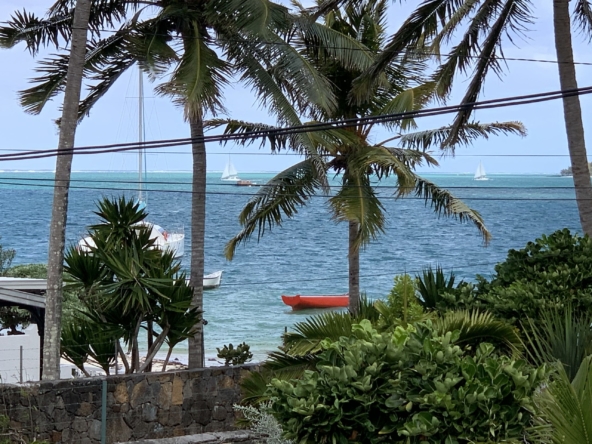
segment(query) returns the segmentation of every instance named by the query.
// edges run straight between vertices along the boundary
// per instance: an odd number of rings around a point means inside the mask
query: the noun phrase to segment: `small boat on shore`
[[[281,295],[282,299],[285,304],[292,307],[293,310],[296,310],[310,308],[322,308],[343,307],[347,307],[349,304],[349,294],[343,294],[341,295]]]

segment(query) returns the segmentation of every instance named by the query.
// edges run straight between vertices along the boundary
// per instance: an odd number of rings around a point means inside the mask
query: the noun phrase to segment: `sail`
[[[482,164],[482,162],[480,162],[476,171],[474,177],[475,180],[484,179],[486,178],[486,173],[484,168]]]
[[[221,179],[224,180],[238,180],[238,175],[237,171],[229,158],[228,162],[225,167],[222,174]]]

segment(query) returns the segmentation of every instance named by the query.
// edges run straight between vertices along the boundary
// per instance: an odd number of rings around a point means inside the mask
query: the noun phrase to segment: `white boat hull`
[[[184,243],[185,233],[167,233],[165,230],[159,231],[160,227],[158,225],[154,225],[147,222],[141,222],[140,225],[149,226],[151,227],[151,239],[155,240],[154,247],[160,249],[171,252],[175,258],[181,258],[184,254]],[[78,248],[82,251],[89,252],[96,246],[93,240],[89,235],[78,242]]]
[[[203,288],[206,289],[210,289],[219,287],[221,283],[221,279],[223,271],[221,270],[204,276],[203,281]]]

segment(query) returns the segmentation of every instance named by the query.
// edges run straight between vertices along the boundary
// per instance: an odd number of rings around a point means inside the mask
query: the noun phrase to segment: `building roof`
[[[45,309],[45,295],[38,294],[41,292],[45,293],[47,286],[47,280],[43,279],[13,278],[7,277],[0,277],[0,306],[7,305],[15,305],[41,308]]]

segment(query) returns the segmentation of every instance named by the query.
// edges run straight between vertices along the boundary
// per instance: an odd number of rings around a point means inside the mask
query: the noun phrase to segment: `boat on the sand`
[[[296,310],[310,308],[322,308],[343,307],[347,307],[349,304],[349,294],[333,295],[301,295],[281,295],[282,299],[285,304],[292,307],[293,310]]]

